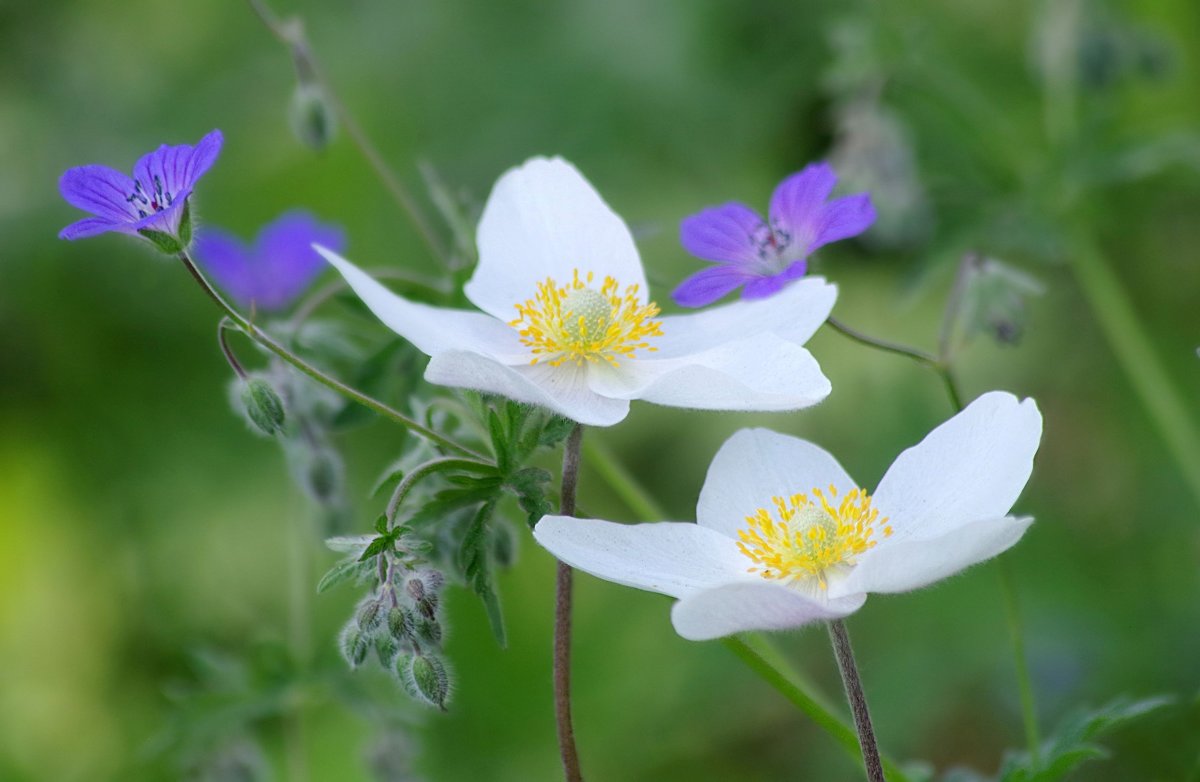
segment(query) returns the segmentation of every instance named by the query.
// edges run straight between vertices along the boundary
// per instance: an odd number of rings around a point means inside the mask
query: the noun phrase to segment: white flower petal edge
[[[637,284],[642,302],[647,298],[647,286],[638,252],[628,227],[576,168],[563,158],[534,158],[504,174],[493,187],[476,232],[480,263],[463,291],[480,309],[505,322],[514,318],[513,304],[532,298],[538,284],[550,277],[562,285],[570,281],[574,270],[594,273],[599,281],[609,274],[619,282],[621,287]]]
[[[806,349],[768,332],[748,338],[731,341],[698,353],[672,358],[625,359],[616,367],[605,364],[591,366],[587,381],[592,390],[605,397],[642,400],[675,407],[715,410],[778,411],[798,409],[816,404],[829,395],[831,386],[816,361]]]
[[[547,515],[536,524],[533,534],[536,540],[564,563],[595,576],[624,585],[681,598],[706,589],[750,578],[746,571],[747,560],[738,551],[734,542],[725,536],[692,523],[670,522],[628,525],[599,520]]]
[[[697,520],[699,524],[734,538],[746,525],[745,518],[759,508],[770,508],[772,496],[787,496],[817,488],[826,489],[832,483],[843,495],[857,485],[830,453],[812,443],[760,428],[739,430],[723,444],[710,465],[697,505]]]
[[[655,344],[658,350],[652,357],[663,359],[699,352],[728,341],[732,333],[747,337],[766,332],[773,333],[790,342],[801,344],[806,343],[828,318],[837,299],[838,287],[817,276],[793,282],[771,297],[755,300],[741,300],[691,313],[660,317],[664,334]]]
[[[937,538],[972,520],[1001,517],[1011,509],[1029,479],[1042,432],[1042,419],[1034,399],[1019,400],[1007,392],[989,392],[980,396],[955,416],[937,427],[919,443],[901,453],[882,478],[874,495],[874,502],[896,533],[880,543],[872,555],[902,541]]]
[[[849,615],[862,606],[866,599],[865,593],[834,600],[829,600],[757,578],[753,581],[734,583],[695,593],[682,599],[672,607],[672,621],[677,633],[689,640],[709,640],[745,631],[758,630],[787,630],[816,621],[840,618]]]
[[[528,351],[520,342],[517,334],[509,325],[482,313],[430,306],[409,301],[395,294],[339,254],[320,245],[313,248],[340,272],[352,289],[380,321],[428,355],[450,350],[469,350],[489,355],[505,363],[528,363]]]
[[[934,539],[910,540],[884,546],[863,561],[843,580],[829,582],[829,597],[834,598],[865,592],[896,593],[918,589],[994,557],[1016,544],[1033,522],[1033,517],[1005,517],[968,523]]]
[[[485,356],[468,351],[449,351],[432,356],[424,376],[430,383],[478,390],[503,395],[513,400],[542,406],[581,424],[592,426],[612,426],[627,417],[630,405],[628,400],[609,398],[596,393],[587,386],[585,368],[568,365],[553,367],[546,365],[505,365]]]

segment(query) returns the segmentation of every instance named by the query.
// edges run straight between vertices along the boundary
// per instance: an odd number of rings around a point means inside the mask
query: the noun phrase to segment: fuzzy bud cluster
[[[354,616],[343,628],[340,639],[341,653],[352,669],[365,664],[373,649],[380,665],[393,674],[403,689],[417,700],[444,710],[451,691],[450,673],[442,654],[444,623],[440,613],[441,594],[446,579],[441,572],[428,567],[412,568],[390,553],[385,553],[380,570],[383,575],[375,591],[358,603]]]

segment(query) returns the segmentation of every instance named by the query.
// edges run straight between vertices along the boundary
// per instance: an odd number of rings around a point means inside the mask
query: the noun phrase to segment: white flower
[[[806,441],[760,429],[740,430],[724,444],[712,462],[697,505],[697,524],[672,522],[631,525],[558,516],[543,517],[533,532],[539,543],[568,565],[614,582],[676,597],[671,618],[680,636],[700,641],[749,630],[776,630],[847,615],[863,605],[867,592],[894,593],[917,589],[1003,552],[1018,541],[1033,519],[1006,516],[1028,480],[1043,425],[1035,402],[994,391],[981,397],[896,458],[872,496],[864,493],[828,452]]]
[[[816,404],[828,395],[831,385],[803,344],[826,319],[836,298],[836,287],[817,277],[798,281],[768,300],[738,302],[695,314],[658,317],[658,307],[648,300],[642,264],[628,228],[572,165],[560,159],[535,158],[503,175],[493,189],[477,229],[479,264],[463,292],[482,312],[438,308],[408,301],[394,294],[334,252],[317,247],[379,319],[431,357],[425,376],[432,383],[497,393],[522,402],[541,405],[583,424],[608,426],[626,417],[631,399],[641,399],[669,406],[721,410],[788,411]]]

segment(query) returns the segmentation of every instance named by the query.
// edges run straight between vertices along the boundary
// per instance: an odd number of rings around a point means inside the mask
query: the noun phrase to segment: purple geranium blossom
[[[742,297],[746,299],[764,298],[777,292],[788,282],[806,275],[808,257],[818,248],[829,243],[861,234],[874,222],[876,215],[868,194],[864,193],[828,200],[838,180],[833,170],[827,163],[816,163],[782,180],[771,197],[768,222],[749,206],[736,201],[709,208],[681,221],[680,242],[689,253],[717,264],[690,276],[673,293],[674,301],[685,307],[703,307],[743,285]]]
[[[158,232],[185,242],[188,226],[183,223],[187,209],[187,201],[196,182],[212,166],[222,148],[223,136],[219,130],[212,130],[195,145],[160,146],[158,150],[144,155],[135,165],[132,177],[106,166],[89,165],[68,169],[59,180],[60,192],[67,202],[94,215],[71,224],[59,233],[60,238],[74,240],[113,231],[137,235],[144,231]]]
[[[321,223],[306,211],[296,210],[285,213],[261,229],[253,245],[249,246],[235,236],[219,229],[203,229],[197,238],[194,253],[200,264],[233,299],[243,306],[254,305],[257,309],[270,311],[283,309],[303,293],[326,266],[326,262],[313,248],[314,243],[342,252],[345,244],[344,233],[340,227]]]

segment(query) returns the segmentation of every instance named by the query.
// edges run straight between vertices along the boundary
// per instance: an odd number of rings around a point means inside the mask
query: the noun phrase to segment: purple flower
[[[308,212],[296,210],[284,214],[261,229],[253,245],[249,246],[233,235],[218,229],[203,229],[198,236],[194,253],[199,263],[231,297],[244,306],[254,305],[257,309],[270,311],[283,309],[303,293],[326,266],[326,261],[311,247],[314,243],[341,251],[345,244],[344,233],[339,227],[319,222]]]
[[[866,193],[828,200],[837,180],[834,170],[825,162],[811,165],[783,180],[775,190],[770,200],[769,223],[750,207],[736,201],[709,208],[681,221],[680,242],[689,253],[717,264],[690,276],[673,293],[674,300],[684,307],[700,307],[711,303],[741,286],[744,299],[764,298],[777,292],[788,282],[806,275],[808,257],[822,245],[861,234],[875,221],[876,213]]]
[[[60,238],[71,240],[89,237],[112,231],[145,236],[164,248],[160,235],[182,247],[186,245],[190,231],[187,202],[195,183],[212,166],[222,148],[223,136],[219,130],[212,130],[195,145],[163,146],[141,158],[134,168],[133,177],[103,165],[88,165],[70,169],[63,174],[59,183],[61,193],[67,202],[94,215],[71,224],[59,233]]]

